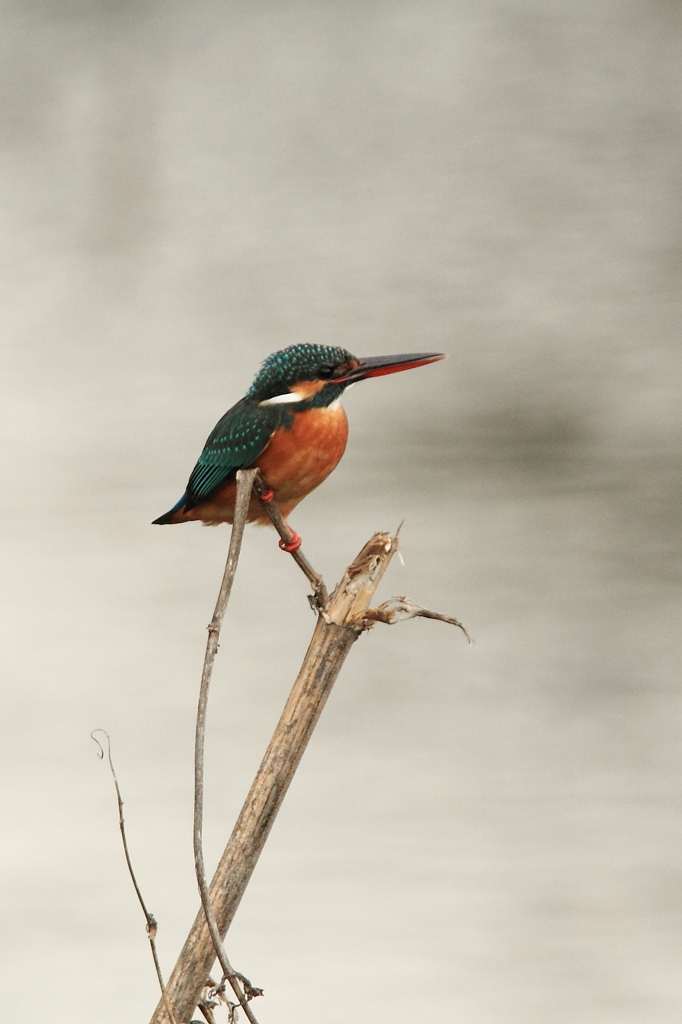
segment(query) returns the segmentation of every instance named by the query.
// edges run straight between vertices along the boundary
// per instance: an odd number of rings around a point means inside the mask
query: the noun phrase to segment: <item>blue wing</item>
[[[209,436],[190,477],[185,494],[171,510],[154,522],[158,524],[170,522],[174,512],[180,509],[187,511],[207,500],[229,481],[237,470],[249,467],[265,449],[276,429],[291,417],[291,413],[280,405],[260,407],[242,399],[221,418]]]

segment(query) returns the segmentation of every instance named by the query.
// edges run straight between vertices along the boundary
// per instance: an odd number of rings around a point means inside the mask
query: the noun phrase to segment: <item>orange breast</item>
[[[291,428],[277,431],[266,449],[256,462],[269,486],[275,490],[275,498],[285,517],[309,493],[322,483],[338,464],[345,450],[348,434],[347,418],[341,405],[336,407],[316,408],[294,414],[294,422]],[[259,521],[266,521],[268,516],[259,516]]]

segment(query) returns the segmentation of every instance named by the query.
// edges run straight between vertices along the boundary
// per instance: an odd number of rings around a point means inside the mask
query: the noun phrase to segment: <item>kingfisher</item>
[[[275,499],[285,521],[293,509],[333,471],[345,451],[349,425],[340,401],[346,388],[362,380],[418,367],[446,358],[442,353],[424,353],[358,358],[343,348],[318,344],[296,344],[267,356],[246,395],[225,413],[213,429],[190,476],[185,493],[170,510],[153,522],[162,525],[199,520],[207,525],[233,522],[236,494],[236,471],[258,467],[268,490],[259,498],[252,494],[246,521],[263,524],[270,522],[263,503]],[[283,550],[296,551],[302,540],[290,527],[291,542],[279,541]]]

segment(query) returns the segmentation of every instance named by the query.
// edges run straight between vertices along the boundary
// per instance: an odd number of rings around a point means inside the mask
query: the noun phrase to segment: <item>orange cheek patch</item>
[[[290,390],[294,393],[300,396],[303,401],[309,400],[319,393],[324,387],[327,382],[322,380],[310,380],[299,382],[293,385]]]

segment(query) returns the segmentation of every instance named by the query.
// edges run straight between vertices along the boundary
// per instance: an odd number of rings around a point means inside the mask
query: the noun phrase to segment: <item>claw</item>
[[[271,488],[260,495],[259,500],[264,503],[269,503],[274,499],[275,491]]]
[[[294,531],[290,527],[291,539],[287,544],[282,540],[279,541],[279,548],[289,553],[293,553],[299,549],[302,543],[301,537]]]

